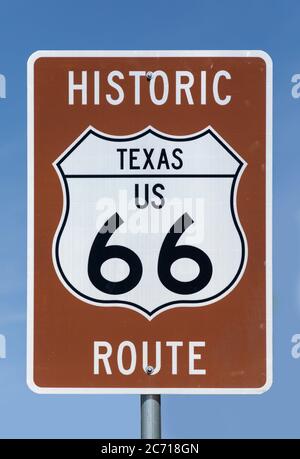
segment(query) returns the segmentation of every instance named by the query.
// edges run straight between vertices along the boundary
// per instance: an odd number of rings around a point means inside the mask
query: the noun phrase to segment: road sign
[[[271,382],[271,122],[272,65],[267,54],[255,51],[87,51],[49,51],[34,53],[28,63],[29,146],[28,317],[28,385],[38,393],[258,393],[269,389]]]

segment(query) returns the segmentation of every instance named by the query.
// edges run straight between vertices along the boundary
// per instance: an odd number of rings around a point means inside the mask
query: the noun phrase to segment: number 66
[[[213,270],[211,260],[205,252],[198,248],[188,245],[182,245],[176,246],[177,242],[186,229],[194,223],[194,222],[186,212],[178,219],[170,229],[163,242],[158,259],[158,276],[162,284],[169,290],[175,293],[185,295],[196,293],[204,288],[209,282],[212,276]],[[124,223],[118,213],[115,213],[103,226],[97,234],[91,248],[88,261],[88,276],[93,285],[99,290],[105,293],[113,295],[118,295],[126,293],[133,289],[139,283],[143,273],[143,268],[140,258],[131,249],[118,245],[106,245],[113,233],[120,225]],[[129,267],[129,273],[125,279],[115,282],[106,279],[101,273],[101,267],[106,260],[117,258],[126,262]],[[171,267],[174,262],[184,258],[190,259],[197,263],[199,269],[199,273],[192,281],[180,281],[174,278],[171,272]]]

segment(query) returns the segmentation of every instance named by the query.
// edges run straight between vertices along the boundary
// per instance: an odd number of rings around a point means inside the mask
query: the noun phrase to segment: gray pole
[[[148,395],[144,394],[146,395],[141,395],[141,439],[161,439],[161,399],[160,395]]]

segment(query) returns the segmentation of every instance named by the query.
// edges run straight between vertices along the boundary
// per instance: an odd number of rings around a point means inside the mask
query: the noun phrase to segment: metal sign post
[[[141,439],[161,439],[161,395],[148,395],[143,394],[145,395],[141,395]]]

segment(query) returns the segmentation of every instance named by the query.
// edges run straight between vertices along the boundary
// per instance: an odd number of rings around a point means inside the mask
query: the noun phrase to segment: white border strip
[[[186,51],[164,51],[37,51],[29,57],[27,71],[27,108],[28,126],[27,131],[28,165],[27,176],[28,180],[27,245],[27,383],[30,389],[36,393],[43,394],[230,394],[260,394],[268,390],[272,384],[272,370],[273,366],[272,347],[272,220],[272,91],[272,61],[269,55],[263,51],[220,51],[212,50],[198,51],[194,50]],[[267,379],[265,385],[259,388],[116,388],[50,388],[38,387],[34,382],[34,239],[34,63],[41,57],[147,57],[257,57],[263,59],[266,64],[267,75],[266,80],[266,206],[266,297],[267,301],[266,316],[266,331]]]

